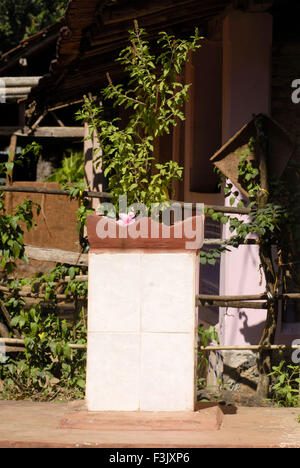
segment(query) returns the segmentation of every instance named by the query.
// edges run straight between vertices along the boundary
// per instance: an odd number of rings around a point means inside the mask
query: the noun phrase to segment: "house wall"
[[[296,144],[296,148],[293,158],[300,163],[300,103],[293,102],[292,95],[296,90],[292,85],[295,80],[300,80],[300,35],[298,21],[300,10],[300,5],[294,4],[293,12],[294,12],[293,18],[282,10],[278,12],[274,22],[274,38],[272,64],[272,117],[288,131]],[[300,332],[300,304],[298,300],[294,305],[292,313],[288,313],[286,317],[279,317],[282,319],[277,334],[277,341],[279,342],[290,344],[293,339],[299,338]],[[300,278],[300,265],[296,262],[295,267],[298,272],[298,278]],[[298,239],[297,251],[300,258],[300,243]]]
[[[6,193],[5,199],[7,211],[13,211],[17,205],[23,202],[25,198],[29,199],[41,206],[41,211],[39,216],[34,217],[37,227],[28,232],[24,226],[24,240],[25,244],[41,247],[53,248],[77,252],[80,252],[79,237],[77,230],[76,210],[78,209],[78,201],[70,201],[68,197],[60,195],[53,195],[29,193],[15,193]],[[41,262],[31,260],[29,266],[22,263],[18,264],[17,272],[24,276],[30,275],[40,271],[47,271],[55,265],[55,263],[49,262]],[[51,188],[59,188],[58,184],[50,182],[45,183],[33,182],[14,182],[14,186],[29,186]]]
[[[221,146],[222,108],[222,45],[216,41],[205,41],[203,45],[193,56],[186,65],[184,79],[186,84],[191,84],[189,91],[189,99],[186,105],[185,112],[186,119],[184,123],[184,127],[176,142],[176,146],[180,146],[180,139],[184,138],[184,144],[182,148],[184,155],[184,201],[211,204],[220,204],[223,199],[222,195],[217,189],[218,179],[213,171],[213,167],[209,160],[210,156]]]
[[[293,81],[300,78],[300,35],[297,21],[291,21],[291,12],[282,20],[281,12],[275,11],[274,18],[265,13],[256,14],[237,12],[233,12],[225,18],[223,25],[223,144],[251,119],[253,114],[262,112],[270,115],[290,133],[296,143],[295,159],[300,160],[300,104],[293,103],[291,98]],[[260,286],[259,259],[257,246],[241,246],[238,250],[234,249],[232,253],[224,255],[221,260],[220,293],[225,295],[256,294],[264,291],[264,281]],[[255,391],[258,375],[256,361],[257,354],[249,351],[229,351],[219,353],[219,359],[211,361],[213,371],[209,382],[215,386],[217,377],[222,374],[225,384],[233,390]],[[220,312],[220,336],[222,345],[258,344],[263,329],[266,312],[262,310],[255,310],[222,308]],[[290,344],[295,339],[300,337],[300,322],[288,322],[282,321],[281,303],[275,343]],[[224,226],[223,238],[230,234]],[[273,355],[274,362],[279,359],[278,355]],[[272,28],[272,18],[275,23]],[[289,354],[285,357],[289,360]]]
[[[272,36],[272,16],[266,13],[247,13],[237,10],[231,12],[223,21],[223,84],[222,135],[223,143],[227,142],[240,128],[251,120],[254,114],[263,113],[270,114],[271,100],[271,58]],[[228,295],[257,294],[265,290],[264,280],[260,286],[258,246],[241,246],[237,249],[232,249],[232,252],[222,255],[220,277],[220,295]],[[262,332],[266,315],[264,310],[220,308],[220,337],[221,343],[226,345],[257,344]],[[223,227],[223,239],[231,236],[227,225]],[[230,205],[227,197],[224,205]]]
[[[295,159],[300,160],[300,104],[292,103],[293,81],[300,78],[299,45],[300,37],[297,24],[289,21],[291,12],[287,18],[281,19],[281,11],[275,11],[274,20],[269,13],[245,13],[236,10],[226,17],[223,24],[223,144],[256,114],[262,112],[270,115],[289,132],[296,143]],[[220,285],[220,295],[257,294],[265,290],[264,280],[260,283],[258,246],[242,246],[223,256],[221,260]],[[258,344],[263,328],[266,312],[262,310],[232,309],[220,309],[220,336],[222,344]],[[298,337],[300,332],[299,309],[286,321],[282,316],[282,305],[280,304],[279,320],[276,335],[276,343],[289,344]],[[224,238],[229,236],[228,228],[224,226],[223,233]]]

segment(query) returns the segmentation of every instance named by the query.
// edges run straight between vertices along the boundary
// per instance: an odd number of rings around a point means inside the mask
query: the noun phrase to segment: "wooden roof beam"
[[[0,127],[0,136],[9,136],[14,135],[24,137],[47,138],[84,138],[84,127],[64,127],[39,127],[31,131],[31,129],[27,127]]]

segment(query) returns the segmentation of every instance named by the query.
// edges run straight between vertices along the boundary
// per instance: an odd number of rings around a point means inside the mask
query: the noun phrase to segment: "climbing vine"
[[[267,304],[268,308],[266,321],[260,344],[266,346],[273,344],[278,320],[278,299],[281,292],[288,292],[289,288],[300,288],[298,261],[300,251],[299,244],[300,178],[300,166],[294,161],[290,162],[285,174],[280,180],[272,180],[267,174],[265,161],[261,162],[259,167],[255,167],[249,157],[258,144],[262,152],[261,160],[266,159],[266,138],[261,129],[261,123],[258,115],[256,119],[257,131],[257,136],[249,141],[246,150],[235,152],[238,159],[238,171],[239,181],[247,192],[248,196],[247,206],[240,193],[229,181],[224,184],[224,196],[229,198],[230,205],[249,208],[247,218],[233,215],[225,215],[210,209],[205,212],[213,219],[229,226],[230,236],[219,245],[207,251],[201,251],[200,263],[215,264],[222,254],[247,243],[250,236],[259,245],[260,267],[264,273],[266,284]],[[258,364],[260,376],[258,387],[258,394],[262,397],[268,397],[272,367],[270,350],[261,349]]]

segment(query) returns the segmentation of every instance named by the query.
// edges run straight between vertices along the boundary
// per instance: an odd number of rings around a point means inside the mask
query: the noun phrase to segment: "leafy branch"
[[[96,130],[103,153],[101,157],[105,177],[109,178],[108,187],[116,207],[120,195],[126,194],[129,204],[140,202],[150,207],[152,203],[162,204],[169,202],[173,181],[181,179],[183,168],[173,161],[161,164],[155,161],[154,155],[158,137],[170,133],[171,129],[177,125],[179,120],[184,120],[183,105],[188,99],[188,92],[190,85],[182,85],[178,78],[190,54],[200,46],[200,37],[197,30],[189,40],[182,40],[163,32],[159,36],[157,43],[161,49],[161,53],[157,55],[152,53],[149,41],[145,39],[146,33],[135,21],[133,30],[129,31],[129,45],[121,51],[118,60],[129,77],[126,85],[120,84],[114,85],[108,74],[108,85],[102,92],[104,99],[113,101],[114,107],[124,106],[128,111],[128,124],[123,129],[119,118],[115,118],[110,121],[103,119],[104,107],[96,105],[96,100],[86,98],[83,107],[77,114],[77,119],[88,122],[90,139]],[[100,158],[95,158],[96,164],[100,162]]]

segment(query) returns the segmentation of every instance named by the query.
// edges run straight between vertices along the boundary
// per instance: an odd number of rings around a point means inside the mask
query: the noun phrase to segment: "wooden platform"
[[[36,403],[28,401],[0,401],[0,448],[91,448],[118,449],[119,453],[124,449],[144,449],[171,448],[188,451],[192,448],[300,448],[300,426],[298,419],[300,408],[274,408],[224,407],[203,409],[200,413],[187,416],[162,414],[135,414],[127,415],[118,413],[105,415],[94,414],[90,422],[82,402],[62,403]],[[218,427],[217,420],[218,410],[222,411],[222,424]],[[103,458],[112,451],[103,452]]]
[[[200,404],[197,411],[193,412],[89,412],[85,410],[76,412],[70,412],[60,423],[60,429],[74,429],[100,431],[197,431],[215,431],[220,429],[223,419],[223,412],[217,404]]]

